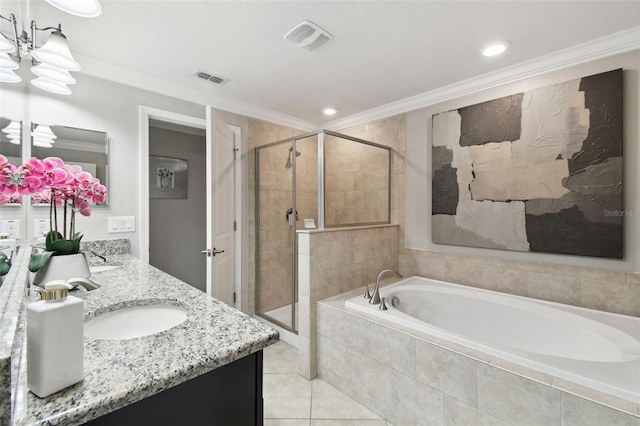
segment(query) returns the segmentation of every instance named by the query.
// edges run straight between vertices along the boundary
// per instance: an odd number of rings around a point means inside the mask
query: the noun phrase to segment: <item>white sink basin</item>
[[[94,273],[106,271],[114,269],[121,267],[117,265],[93,265],[88,267],[91,273]]]
[[[120,309],[100,315],[84,324],[84,337],[109,340],[123,340],[152,335],[169,329],[184,322],[187,318],[189,312],[183,308],[171,305],[159,303],[160,304],[140,306]]]

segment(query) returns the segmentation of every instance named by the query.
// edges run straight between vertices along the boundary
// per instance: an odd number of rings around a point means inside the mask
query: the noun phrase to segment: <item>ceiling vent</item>
[[[322,28],[310,21],[303,21],[290,30],[284,37],[287,40],[299,47],[305,48],[310,51],[314,50],[321,46],[333,38],[331,34]]]
[[[197,77],[211,82],[217,85],[221,85],[227,82],[229,80],[219,77],[215,76],[206,72],[204,72],[198,69],[196,69],[193,74]]]

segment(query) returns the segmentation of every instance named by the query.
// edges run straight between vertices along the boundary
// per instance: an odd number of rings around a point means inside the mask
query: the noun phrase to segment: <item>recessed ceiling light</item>
[[[323,111],[324,114],[330,116],[335,115],[337,112],[338,111],[334,108],[325,108]]]
[[[482,47],[481,52],[483,56],[491,57],[496,56],[502,53],[507,50],[511,43],[505,40],[501,40],[503,41],[498,41],[490,43]]]

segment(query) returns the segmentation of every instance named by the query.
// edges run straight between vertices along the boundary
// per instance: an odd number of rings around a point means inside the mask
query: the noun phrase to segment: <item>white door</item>
[[[217,298],[234,307],[234,284],[235,280],[234,271],[235,246],[234,223],[234,135],[229,127],[211,107],[207,106],[207,142],[210,171],[208,175],[212,195],[208,199],[207,222],[210,226],[210,231],[207,236],[207,294]]]

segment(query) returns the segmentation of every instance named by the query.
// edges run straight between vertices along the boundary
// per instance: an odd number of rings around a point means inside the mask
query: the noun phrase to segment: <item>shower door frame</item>
[[[317,136],[317,145],[318,201],[318,229],[326,229],[325,222],[325,155],[324,134],[387,150],[389,155],[388,166],[388,207],[387,221],[367,224],[373,225],[384,223],[390,223],[391,215],[391,147],[379,144],[351,136],[323,129],[261,145],[255,148],[255,222],[256,226],[255,239],[255,278],[254,291],[255,315],[265,319],[293,333],[298,334],[295,319],[296,311],[295,307],[298,283],[297,232],[294,224],[291,245],[293,249],[291,262],[292,266],[292,274],[291,293],[292,297],[291,310],[291,327],[274,318],[259,311],[258,297],[260,277],[260,150],[287,143],[292,143],[292,199],[292,208],[295,215],[296,208],[296,141]],[[355,226],[359,225],[335,225],[330,227]]]

